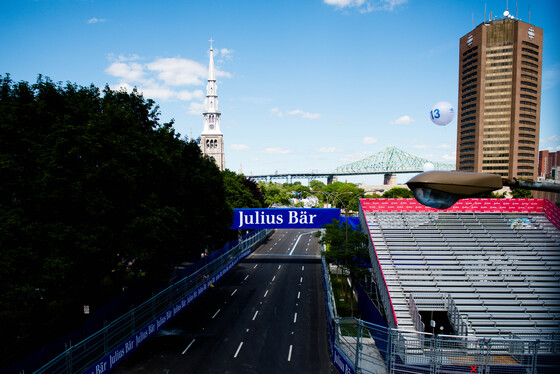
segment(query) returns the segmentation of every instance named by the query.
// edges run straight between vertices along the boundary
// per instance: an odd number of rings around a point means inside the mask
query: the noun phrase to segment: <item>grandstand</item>
[[[373,276],[378,287],[390,327],[411,331],[441,332],[450,335],[490,337],[517,337],[554,336],[560,329],[560,209],[546,199],[463,199],[447,210],[438,210],[423,206],[412,199],[361,199],[360,220],[363,228],[368,227]],[[429,323],[437,319],[435,327]]]

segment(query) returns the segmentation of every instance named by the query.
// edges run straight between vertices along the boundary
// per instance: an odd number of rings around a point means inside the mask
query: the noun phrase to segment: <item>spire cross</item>
[[[208,41],[211,43],[211,50],[212,48],[212,44],[214,40],[212,38]]]

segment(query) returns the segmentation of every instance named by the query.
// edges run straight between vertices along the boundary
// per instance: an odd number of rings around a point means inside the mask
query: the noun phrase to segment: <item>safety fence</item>
[[[149,337],[153,335],[164,325],[184,309],[235,266],[239,261],[245,257],[270,234],[273,230],[260,230],[246,237],[228,251],[212,260],[195,272],[176,282],[137,307],[108,324],[102,329],[75,345],[70,347],[64,352],[39,369],[35,373],[79,373],[96,374],[107,373],[133,351]]]
[[[329,341],[332,362],[339,372],[344,374],[363,373],[417,373],[421,374],[472,373],[492,373],[518,374],[557,373],[560,362],[560,334],[540,335],[525,335],[513,334],[508,338],[488,338],[468,336],[435,335],[428,333],[401,330],[374,324],[355,318],[339,318],[336,314],[327,265],[323,257],[323,282],[325,286],[325,296],[327,303],[327,324],[329,331]]]

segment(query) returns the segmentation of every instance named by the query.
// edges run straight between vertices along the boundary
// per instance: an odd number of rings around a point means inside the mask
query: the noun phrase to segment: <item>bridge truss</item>
[[[253,175],[247,177],[254,180],[261,180],[270,181],[274,179],[285,179],[289,184],[294,179],[306,179],[310,180],[322,178],[327,178],[327,184],[331,184],[335,177],[342,176],[377,174],[393,175],[400,173],[418,173],[423,172],[424,165],[427,163],[433,164],[435,170],[455,170],[455,165],[431,161],[405,152],[395,147],[388,147],[371,156],[355,162],[340,166],[333,171],[325,172],[320,172],[316,171],[312,172],[278,173],[273,174]]]
[[[416,172],[422,172],[425,164],[430,163],[434,165],[435,170],[455,170],[456,165],[430,161],[403,151],[395,147],[388,147],[371,156],[358,161],[340,166],[335,169],[335,174],[342,173],[362,173],[367,174],[371,173],[388,174]]]

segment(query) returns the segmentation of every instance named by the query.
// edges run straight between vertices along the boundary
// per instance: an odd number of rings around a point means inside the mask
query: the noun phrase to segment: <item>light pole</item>
[[[446,209],[450,207],[462,198],[470,197],[500,189],[505,186],[531,190],[536,190],[556,192],[560,192],[560,184],[528,180],[512,179],[505,178],[495,174],[449,171],[428,171],[415,176],[406,183],[411,190],[416,200],[422,204],[431,207],[439,209]]]

